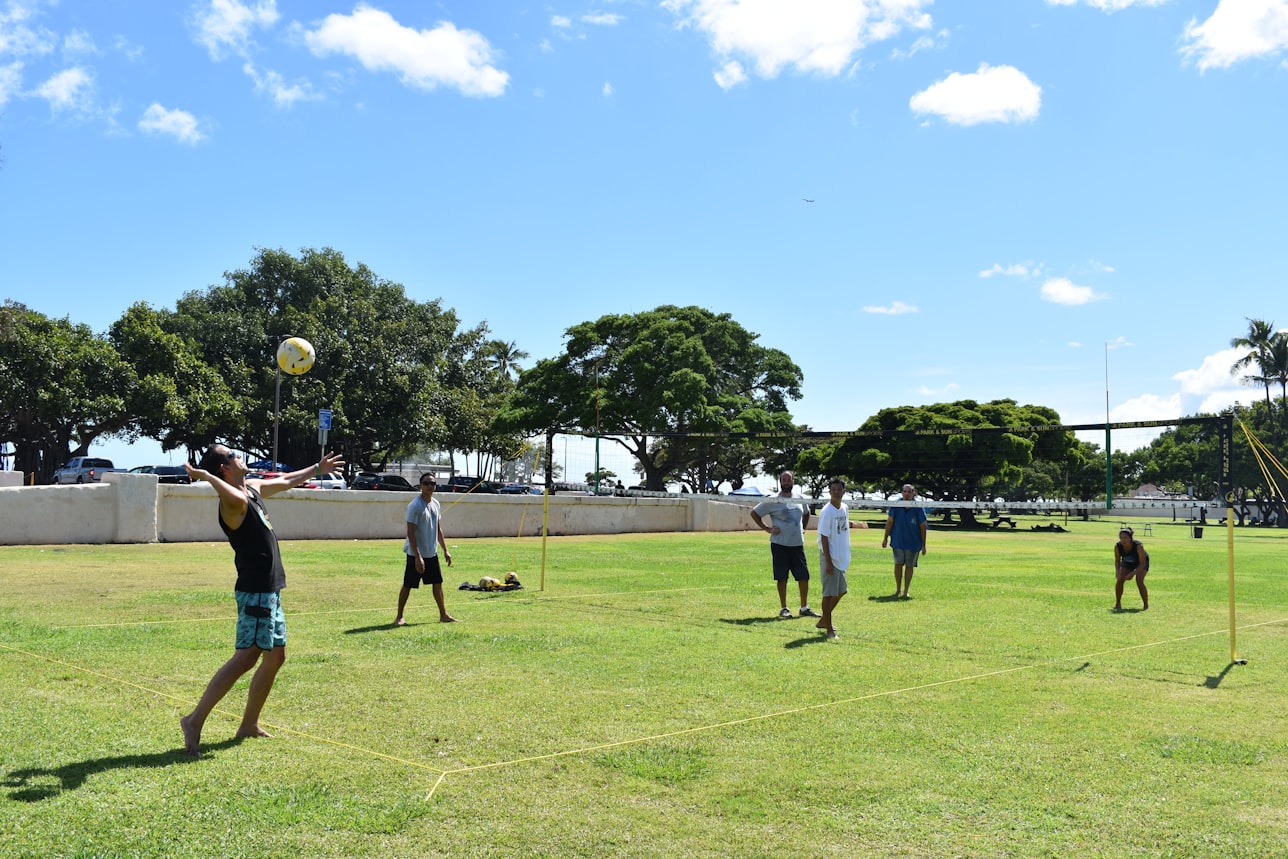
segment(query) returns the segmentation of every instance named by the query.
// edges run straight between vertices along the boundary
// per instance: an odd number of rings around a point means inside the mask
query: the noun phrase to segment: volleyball
[[[309,371],[314,364],[316,357],[315,349],[310,342],[300,337],[290,337],[281,342],[277,350],[277,362],[282,371],[291,375],[301,375]]]

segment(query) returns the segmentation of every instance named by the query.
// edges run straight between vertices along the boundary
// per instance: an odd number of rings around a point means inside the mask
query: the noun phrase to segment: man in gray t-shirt
[[[804,530],[808,525],[810,514],[807,505],[792,497],[794,477],[791,471],[783,471],[779,478],[780,490],[779,494],[756,505],[749,514],[760,529],[770,534],[770,540],[773,574],[780,600],[780,618],[793,617],[786,600],[788,572],[797,580],[800,594],[800,617],[820,617],[808,606],[809,571],[804,549]]]

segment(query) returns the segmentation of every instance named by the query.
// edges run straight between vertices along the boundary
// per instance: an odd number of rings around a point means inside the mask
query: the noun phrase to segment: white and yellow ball
[[[301,375],[309,371],[315,363],[316,355],[313,345],[308,341],[300,337],[290,337],[281,342],[277,350],[277,362],[282,371],[291,375]]]

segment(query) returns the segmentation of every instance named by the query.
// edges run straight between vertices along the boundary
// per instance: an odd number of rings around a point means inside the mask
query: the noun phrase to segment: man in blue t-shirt
[[[908,592],[914,571],[918,564],[918,555],[926,555],[927,518],[923,508],[909,506],[895,506],[888,509],[888,515],[883,538],[882,547],[892,546],[896,587],[893,597],[909,599]],[[912,503],[915,499],[915,488],[910,484],[905,484],[901,491],[901,501]]]

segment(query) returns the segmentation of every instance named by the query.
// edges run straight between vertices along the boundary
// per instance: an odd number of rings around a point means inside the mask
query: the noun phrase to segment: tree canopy
[[[6,380],[0,387],[0,438],[14,444],[15,469],[34,473],[40,482],[49,482],[53,472],[71,456],[84,454],[94,439],[124,432],[132,424],[127,399],[136,382],[133,370],[104,338],[96,336],[86,325],[50,318],[8,299],[0,308],[0,376]]]
[[[703,308],[667,306],[636,314],[610,315],[568,328],[563,355],[541,361],[520,376],[513,398],[498,419],[498,427],[528,433],[556,430],[609,436],[635,457],[648,489],[662,489],[670,476],[684,474],[697,482],[714,474],[729,474],[740,480],[752,466],[745,443],[716,437],[726,433],[762,433],[795,429],[786,403],[799,398],[802,373],[784,352],[758,344],[758,335],[746,330],[727,314],[718,314]]]
[[[1082,449],[1072,431],[1044,431],[1031,428],[1060,425],[1059,413],[1049,407],[1031,405],[1019,406],[1014,400],[1004,399],[983,403],[968,400],[923,406],[905,406],[882,410],[859,427],[862,432],[880,431],[887,435],[851,437],[836,447],[831,459],[831,470],[873,491],[893,494],[904,482],[913,483],[924,496],[940,500],[990,500],[1024,479],[1024,469],[1037,460],[1074,466],[1081,462]]]

